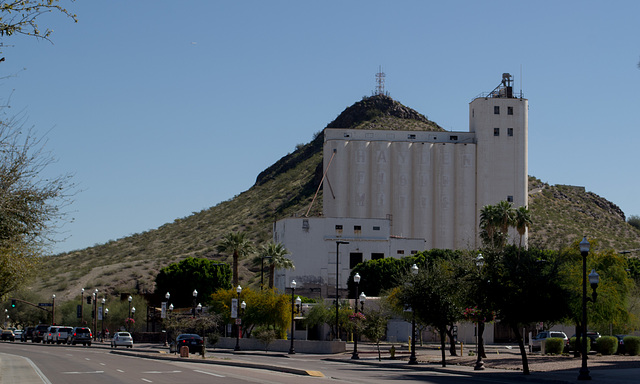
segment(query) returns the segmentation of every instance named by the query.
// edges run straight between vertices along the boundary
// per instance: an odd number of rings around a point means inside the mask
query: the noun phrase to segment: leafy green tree
[[[462,318],[464,307],[464,296],[465,292],[464,285],[460,283],[462,270],[458,268],[456,260],[438,259],[420,269],[417,275],[408,277],[405,284],[400,289],[399,298],[404,305],[411,307],[419,321],[432,326],[439,332],[441,341],[442,367],[446,366],[445,352],[446,348],[446,338],[452,326]]]
[[[254,327],[261,326],[275,330],[279,338],[285,338],[287,329],[289,328],[291,319],[291,306],[290,295],[280,294],[275,290],[271,290],[255,291],[250,288],[244,288],[240,295],[240,302],[244,301],[246,304],[246,308],[242,318],[242,324],[243,334],[250,336]],[[237,293],[235,289],[228,289],[226,290],[219,290],[212,295],[212,307],[213,311],[221,315],[223,320],[228,323],[231,322],[231,300],[238,297]]]
[[[170,292],[171,296],[171,300],[175,307],[181,308],[191,307],[193,304],[193,293],[194,289],[198,291],[198,295],[197,299],[204,303],[208,303],[210,299],[211,294],[220,289],[231,289],[230,279],[231,272],[228,264],[220,263],[209,259],[189,257],[177,263],[173,263],[161,269],[156,278],[156,293],[163,297],[166,292]]]
[[[240,232],[238,233],[231,232],[226,235],[218,242],[217,249],[219,253],[231,253],[233,258],[233,287],[237,287],[239,284],[238,263],[240,257],[245,257],[254,252],[254,247],[251,241],[246,237],[245,233]]]
[[[271,290],[274,286],[275,269],[295,269],[295,267],[292,260],[285,257],[291,253],[281,244],[272,241],[264,245],[261,246],[259,254],[255,260],[255,262],[261,264],[263,259],[268,259],[267,264],[269,268],[269,287]]]
[[[567,299],[570,295],[563,283],[561,272],[567,259],[557,252],[546,251],[534,249],[524,250],[518,247],[509,246],[498,252],[491,250],[484,250],[483,255],[485,260],[484,275],[480,289],[486,294],[490,304],[490,308],[496,308],[500,321],[509,326],[516,336],[521,354],[524,374],[529,375],[529,368],[521,330],[522,326],[537,322],[555,322],[566,318],[568,314],[568,304]]]
[[[44,13],[55,11],[67,16],[77,22],[77,16],[58,4],[59,0],[27,0],[17,1],[13,0],[5,1],[0,1],[0,37],[11,36],[15,34],[20,34],[35,37],[39,39],[49,40],[50,35],[53,31],[49,29],[42,30],[38,27],[37,18]]]
[[[390,309],[386,309],[382,305],[380,309],[366,310],[365,315],[366,317],[362,325],[361,331],[364,336],[371,341],[375,342],[377,348],[379,361],[381,361],[380,341],[386,336],[387,323],[391,315]]]

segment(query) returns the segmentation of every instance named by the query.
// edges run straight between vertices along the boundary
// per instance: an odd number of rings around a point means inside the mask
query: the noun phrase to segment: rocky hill
[[[319,215],[322,211],[322,190],[311,205],[322,175],[322,151],[323,137],[320,132],[310,143],[298,147],[259,174],[253,187],[231,199],[148,231],[85,249],[43,258],[43,271],[50,271],[38,276],[30,288],[48,298],[53,293],[63,300],[77,296],[81,288],[90,289],[97,288],[114,296],[124,292],[147,294],[153,292],[155,275],[162,267],[190,256],[203,257],[226,262],[231,262],[229,256],[218,254],[215,249],[216,242],[229,231],[244,231],[257,245],[270,240],[273,223],[282,218],[294,215]],[[640,248],[640,232],[626,223],[624,215],[616,205],[579,187],[550,186],[535,178],[530,178],[530,206],[535,221],[530,233],[530,244],[551,248],[563,247],[585,234],[599,238],[601,247],[612,247],[618,250]],[[366,128],[371,129],[443,130],[440,126],[413,110],[386,96],[378,95],[364,99],[345,109],[328,127]],[[258,265],[243,259],[240,268],[241,284],[257,286],[260,278]]]

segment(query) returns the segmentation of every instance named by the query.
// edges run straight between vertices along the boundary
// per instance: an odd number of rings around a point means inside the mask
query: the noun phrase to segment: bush
[[[598,352],[604,355],[612,355],[616,353],[618,348],[618,339],[614,336],[603,336],[597,339],[597,348]]]
[[[549,338],[547,339],[546,340],[545,349],[545,353],[548,354],[562,354],[564,350],[564,346],[565,342],[564,339],[560,338]]]
[[[631,356],[635,356],[640,354],[640,337],[634,336],[628,336],[623,338],[623,340],[625,348],[625,352]]]
[[[570,338],[570,350],[572,351],[581,350],[581,345],[576,346],[576,340],[577,338],[575,336]],[[587,353],[591,351],[591,339],[587,337]]]

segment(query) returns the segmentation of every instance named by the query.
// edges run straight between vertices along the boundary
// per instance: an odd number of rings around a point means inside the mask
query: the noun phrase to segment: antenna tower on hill
[[[376,88],[375,95],[384,95],[388,96],[388,93],[385,92],[385,84],[384,86],[385,80],[385,76],[386,76],[384,72],[382,72],[382,68],[383,67],[379,66],[379,70],[376,74]]]

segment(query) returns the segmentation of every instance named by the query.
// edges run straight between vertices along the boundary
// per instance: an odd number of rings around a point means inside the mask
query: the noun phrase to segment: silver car
[[[111,343],[111,348],[115,348],[118,346],[125,346],[128,348],[132,348],[133,346],[133,340],[131,334],[128,332],[116,332],[113,336]]]

